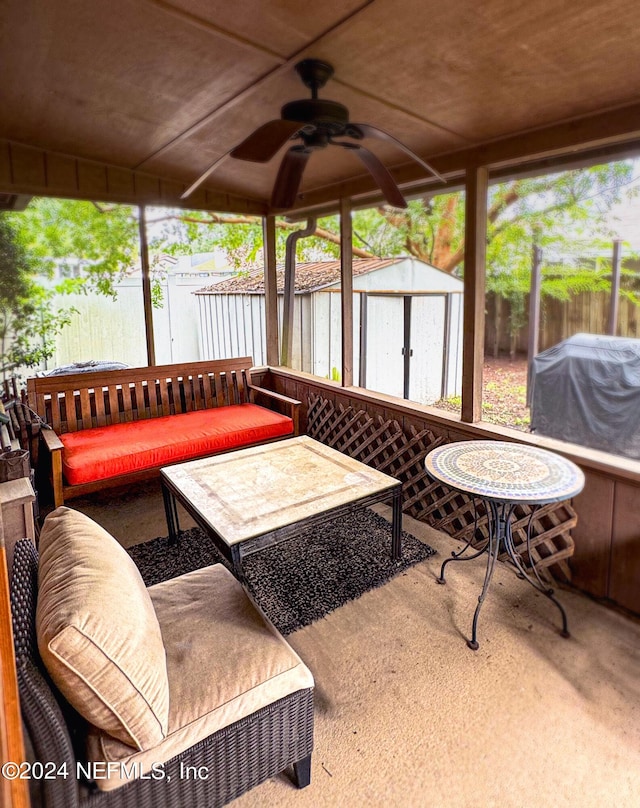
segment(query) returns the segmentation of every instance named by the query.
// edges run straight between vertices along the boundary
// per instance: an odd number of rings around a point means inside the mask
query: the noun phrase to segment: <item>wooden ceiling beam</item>
[[[260,43],[256,42],[220,26],[202,17],[164,0],[143,0],[143,1],[161,11],[205,31],[234,45],[238,45],[254,52],[261,53],[281,62],[286,61],[286,57]]]

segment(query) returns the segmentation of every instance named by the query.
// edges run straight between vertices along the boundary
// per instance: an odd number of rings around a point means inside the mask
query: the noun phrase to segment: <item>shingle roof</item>
[[[341,277],[340,260],[296,264],[295,275],[295,292],[305,292],[328,286],[340,281]],[[251,271],[247,274],[231,278],[198,290],[196,294],[264,293],[264,273],[261,268]],[[395,257],[384,259],[353,259],[353,276],[360,275],[375,271],[407,259]],[[284,292],[284,267],[278,267],[277,272],[277,288],[279,292]]]

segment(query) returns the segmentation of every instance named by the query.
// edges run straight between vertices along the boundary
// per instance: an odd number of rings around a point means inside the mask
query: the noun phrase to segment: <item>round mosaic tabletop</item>
[[[579,493],[584,486],[585,479],[582,470],[572,462],[552,452],[536,447],[513,443],[494,441],[463,441],[440,446],[428,454],[425,460],[426,471],[433,478],[456,490],[484,498],[513,502],[521,502],[541,504],[569,499]]]

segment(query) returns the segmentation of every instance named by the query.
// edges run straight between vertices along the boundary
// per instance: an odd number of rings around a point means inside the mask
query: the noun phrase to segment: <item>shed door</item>
[[[405,378],[403,357],[404,337],[404,301],[402,296],[368,295],[366,306],[366,387],[371,390],[403,398]]]
[[[416,295],[411,298],[410,331],[410,362],[408,399],[417,403],[431,404],[441,398],[443,386],[443,360],[445,349],[445,327],[446,317],[444,296],[422,296]]]
[[[363,319],[366,336],[362,343],[366,348],[364,357],[366,371],[364,386],[369,389],[424,404],[432,404],[442,396],[443,384],[443,370],[446,365],[445,335],[447,319],[446,299],[444,295],[375,295],[366,297],[366,315]]]

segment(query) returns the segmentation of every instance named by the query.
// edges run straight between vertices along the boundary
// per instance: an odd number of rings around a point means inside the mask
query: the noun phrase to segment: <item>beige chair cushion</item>
[[[91,731],[88,741],[88,758],[93,761],[116,761],[122,764],[108,779],[100,779],[97,784],[101,790],[110,790],[126,783],[126,771],[150,772],[152,763],[163,763],[219,730],[294,692],[313,687],[312,674],[293,650],[250,601],[242,587],[221,564],[195,571],[151,587],[149,591],[157,614],[166,648],[170,695],[169,729],[167,737],[152,750],[137,753],[100,731]]]
[[[39,586],[36,619],[38,645],[42,659],[53,680],[65,697],[85,719],[120,741],[141,750],[150,748],[162,741],[168,729],[169,693],[165,652],[161,632],[151,600],[137,568],[127,553],[110,534],[84,514],[61,506],[46,518],[40,537]]]

